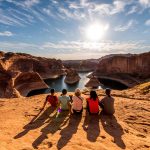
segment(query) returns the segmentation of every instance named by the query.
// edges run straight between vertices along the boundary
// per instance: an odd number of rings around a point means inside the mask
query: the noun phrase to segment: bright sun
[[[86,28],[85,34],[86,32],[86,36],[90,41],[94,41],[94,42],[98,41],[103,37],[109,26],[107,25],[103,25],[99,23],[94,23],[90,25]]]

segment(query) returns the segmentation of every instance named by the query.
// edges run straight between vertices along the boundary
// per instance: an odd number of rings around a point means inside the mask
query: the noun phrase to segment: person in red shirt
[[[47,103],[48,101],[52,107],[55,108],[58,106],[58,98],[55,94],[55,90],[53,89],[50,90],[50,95],[47,96],[43,106],[42,109],[42,111],[45,107]]]
[[[96,91],[91,90],[93,91],[90,92],[90,96],[91,97],[87,98],[87,109],[90,115],[91,114],[98,114],[99,112],[99,101]]]

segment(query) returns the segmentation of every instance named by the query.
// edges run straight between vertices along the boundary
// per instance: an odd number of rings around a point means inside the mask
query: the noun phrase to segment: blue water
[[[57,79],[51,79],[45,80],[46,84],[50,86],[50,88],[54,88],[57,92],[59,91],[63,91],[61,90],[65,88],[66,90],[67,88],[67,91],[71,92],[75,90],[77,88],[83,89],[85,88],[85,84],[89,81],[89,78],[87,78],[87,75],[89,75],[89,73],[79,73],[79,75],[81,78],[79,82],[74,84],[68,85],[70,84],[67,84],[64,82],[65,76],[62,76]],[[50,90],[49,88],[48,91]]]
[[[85,73],[79,73],[79,75],[81,78],[79,82],[75,84],[70,85],[65,83],[64,81],[65,77],[66,76],[62,76],[56,79],[49,79],[45,80],[45,82],[49,87],[48,89],[44,89],[34,90],[30,92],[29,92],[28,96],[31,96],[45,93],[49,93],[51,88],[54,88],[56,92],[58,92],[62,91],[63,88],[67,89],[67,91],[71,92],[75,91],[76,88],[79,88],[83,90],[85,87],[85,85],[89,80],[90,79],[86,77],[90,74],[89,72],[87,73],[83,72]],[[99,89],[102,88],[102,89],[109,88],[113,89],[122,90],[127,88],[128,87],[116,81],[111,80],[107,79],[99,79],[100,83],[101,82],[103,86],[101,87],[99,87]]]
[[[45,80],[45,82],[49,87],[48,89],[44,89],[34,90],[30,92],[29,92],[28,96],[36,95],[38,94],[49,93],[51,88],[54,88],[56,92],[59,92],[63,90],[61,89],[65,89],[63,88],[67,89],[67,91],[71,92],[75,91],[76,88],[84,89],[85,88],[85,84],[89,81],[89,78],[87,78],[87,75],[91,74],[89,72],[85,73],[85,72],[83,73],[79,73],[79,75],[81,78],[79,82],[71,85],[67,84],[64,82],[65,76],[62,76],[56,79],[49,79]],[[101,88],[100,86],[99,88]]]

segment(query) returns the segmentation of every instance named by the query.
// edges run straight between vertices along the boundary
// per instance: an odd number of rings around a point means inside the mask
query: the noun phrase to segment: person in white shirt
[[[81,114],[83,110],[83,99],[85,98],[81,97],[81,93],[80,89],[77,88],[75,91],[74,96],[72,98],[72,110],[74,114]]]

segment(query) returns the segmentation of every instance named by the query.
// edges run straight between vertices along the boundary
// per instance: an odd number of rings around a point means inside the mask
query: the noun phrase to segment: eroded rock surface
[[[132,54],[118,55],[112,55],[104,57],[101,58],[98,65],[96,71],[93,73],[97,76],[103,78],[108,78],[113,80],[117,80],[125,84],[130,87],[146,79],[150,78],[150,56],[150,52],[146,52],[148,53],[138,54],[130,55]]]
[[[68,84],[73,84],[79,82],[80,78],[80,77],[77,72],[76,70],[72,69],[68,69],[67,72],[67,74],[64,81]]]
[[[37,72],[22,72],[15,78],[14,85],[15,89],[17,89],[22,96],[27,96],[28,93],[33,90],[37,89],[48,88],[48,87]]]
[[[92,76],[88,82],[86,83],[85,87],[96,88],[97,88],[97,87],[102,85],[99,81],[95,76]]]
[[[61,60],[51,59],[41,57],[37,57],[27,54],[19,53],[15,53],[7,52],[9,53],[0,52],[0,97],[4,98],[5,97],[9,98],[14,97],[18,97],[25,96],[27,95],[29,91],[36,89],[47,88],[47,86],[44,82],[43,79],[48,78],[56,78],[63,74],[64,74],[64,69]]]
[[[28,54],[14,53],[5,53],[3,58],[2,59],[5,69],[11,72],[17,72],[15,71],[24,72],[30,72],[28,71],[38,72],[42,78],[50,78],[54,76],[59,76],[63,74],[64,73],[63,66],[61,60],[51,59],[46,58],[42,57],[36,57]]]

